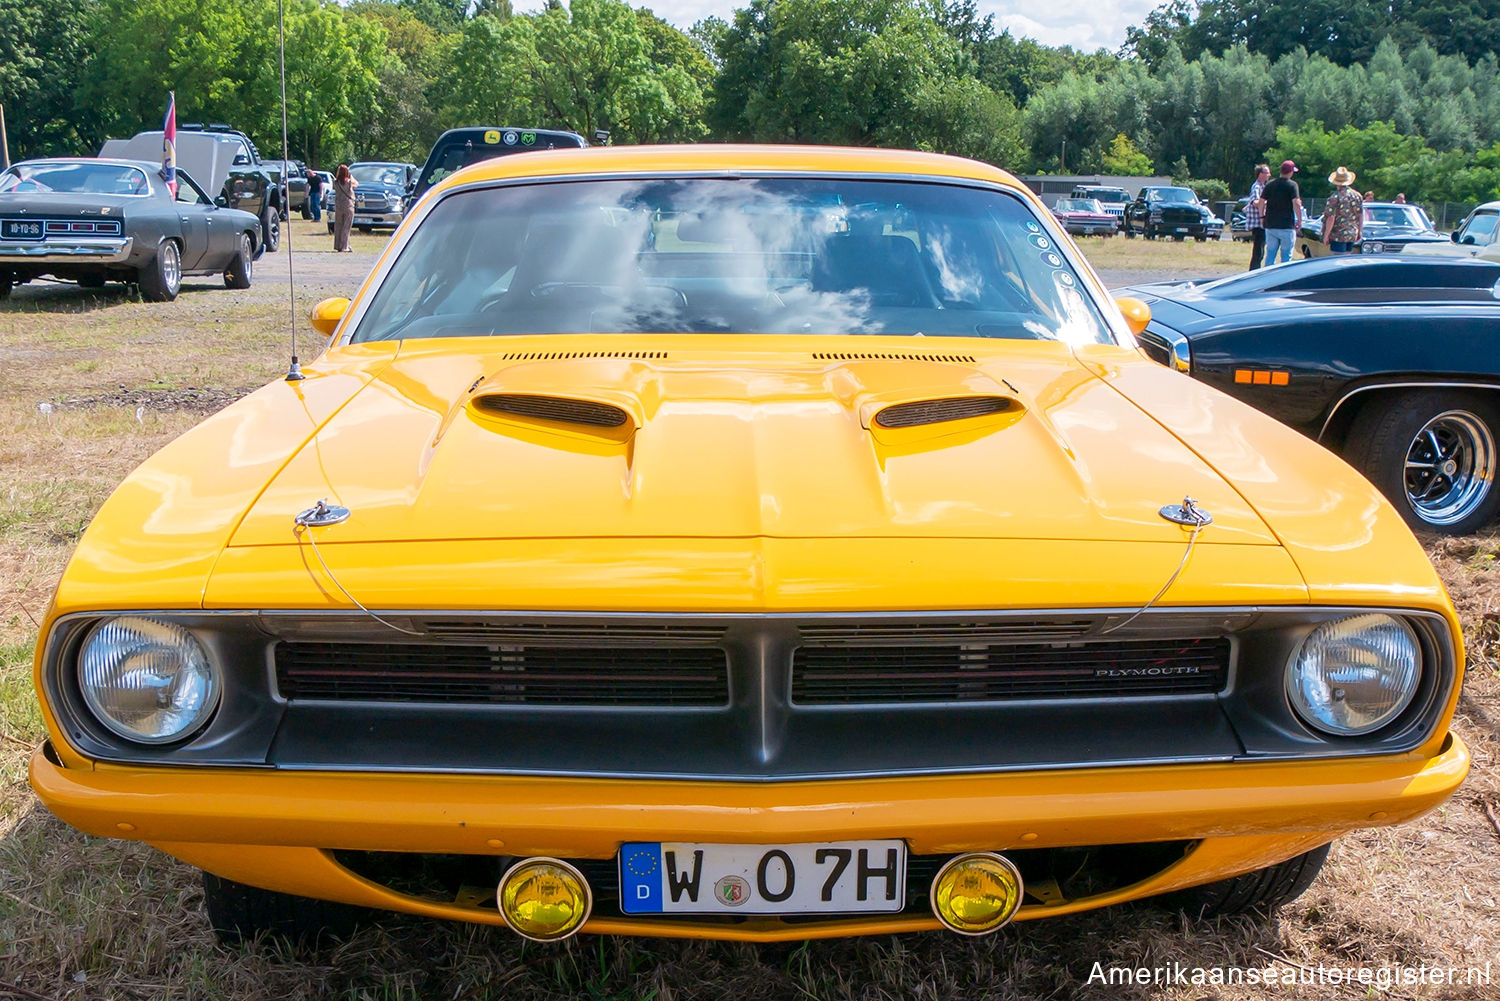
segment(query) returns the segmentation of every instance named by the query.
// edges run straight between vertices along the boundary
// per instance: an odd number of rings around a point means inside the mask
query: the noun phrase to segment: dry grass
[[[1395,964],[1500,965],[1494,860],[1500,833],[1485,810],[1500,812],[1500,660],[1500,534],[1431,542],[1430,551],[1464,616],[1472,666],[1456,725],[1475,753],[1470,781],[1446,808],[1410,826],[1359,833],[1340,842],[1314,889],[1267,924],[1240,920],[1194,925],[1146,906],[1012,927],[1000,936],[971,941],[940,933],[775,947],[586,937],[556,948],[528,945],[499,930],[397,918],[313,956],[290,956],[268,945],[226,950],[214,942],[201,911],[196,872],[141,845],[84,837],[49,816],[24,785],[25,756],[43,733],[30,682],[30,650],[43,609],[72,545],[109,490],[141,459],[223,402],[281,373],[285,359],[283,259],[271,256],[249,294],[194,288],[175,304],[152,305],[68,288],[17,297],[0,308],[0,416],[8,432],[0,442],[0,689],[0,998],[471,999],[637,998],[674,999],[1116,999],[1425,998],[1494,999],[1498,988],[1404,987],[1385,993],[1350,987],[1264,988],[1168,985],[1154,989],[1089,984],[1093,965],[1138,967],[1377,967]],[[1241,245],[1151,243],[1087,240],[1084,249],[1112,282],[1232,272],[1245,254]],[[353,258],[367,266],[382,238],[355,236],[358,254],[335,258],[314,226],[297,224],[301,302],[350,290],[350,277],[332,267]]]

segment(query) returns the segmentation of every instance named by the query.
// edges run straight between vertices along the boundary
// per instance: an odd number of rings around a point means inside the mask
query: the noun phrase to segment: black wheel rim
[[[1405,461],[1404,480],[1408,502],[1423,521],[1436,526],[1452,525],[1472,515],[1489,497],[1494,482],[1496,449],[1493,436],[1486,422],[1466,411],[1454,410],[1437,415],[1417,432],[1410,444]]]

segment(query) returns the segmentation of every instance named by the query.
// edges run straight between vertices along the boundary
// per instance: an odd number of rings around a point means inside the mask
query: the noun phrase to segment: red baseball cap
[[[1281,174],[1294,173],[1298,171],[1296,164],[1291,160],[1289,159],[1282,162],[1280,170]]]

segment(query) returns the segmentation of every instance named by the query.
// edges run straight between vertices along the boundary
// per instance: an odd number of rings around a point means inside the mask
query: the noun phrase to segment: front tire
[[[224,272],[225,286],[232,289],[246,289],[251,286],[253,273],[253,254],[251,238],[248,233],[241,233],[239,240],[239,245],[235,255],[230,261]]]
[[[1256,912],[1269,913],[1302,895],[1317,876],[1331,848],[1330,844],[1260,870],[1170,894],[1162,898],[1162,902],[1172,908],[1180,910],[1192,920]]]
[[[249,886],[203,872],[204,907],[216,937],[224,944],[237,944],[264,934],[308,947],[329,938],[347,938],[354,932],[361,918],[371,912],[353,906],[280,893]]]
[[[13,279],[10,273],[0,272],[0,300],[8,298],[11,292],[13,285]]]
[[[1452,535],[1468,534],[1489,523],[1500,509],[1500,492],[1495,483],[1500,455],[1496,442],[1500,432],[1500,406],[1486,394],[1436,391],[1405,392],[1384,405],[1379,399],[1366,404],[1349,428],[1344,456],[1387,496],[1413,529]]]
[[[138,283],[143,300],[154,302],[172,301],[178,294],[182,277],[180,254],[176,243],[171,240],[163,240],[152,260],[138,270]]]
[[[262,213],[262,228],[263,240],[266,252],[276,252],[279,248],[281,233],[281,222],[279,213],[275,207],[268,205]]]

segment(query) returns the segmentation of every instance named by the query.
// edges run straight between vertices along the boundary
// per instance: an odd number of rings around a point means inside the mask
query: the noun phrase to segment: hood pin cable
[[[1180,505],[1166,505],[1158,511],[1159,515],[1169,521],[1184,527],[1191,527],[1192,531],[1182,558],[1177,567],[1163,586],[1148,602],[1122,621],[1101,631],[1100,635],[1105,635],[1121,629],[1152,607],[1170,588],[1186,567],[1196,542],[1203,529],[1213,522],[1212,515],[1197,506],[1191,497],[1185,497]]]
[[[406,629],[386,620],[366,607],[343,586],[322,556],[312,532],[311,528],[331,526],[347,520],[351,513],[348,508],[338,505],[330,505],[324,500],[319,500],[314,507],[299,512],[294,518],[294,534],[306,538],[325,573],[348,600],[376,621],[396,631],[413,636],[422,636],[426,633]]]

